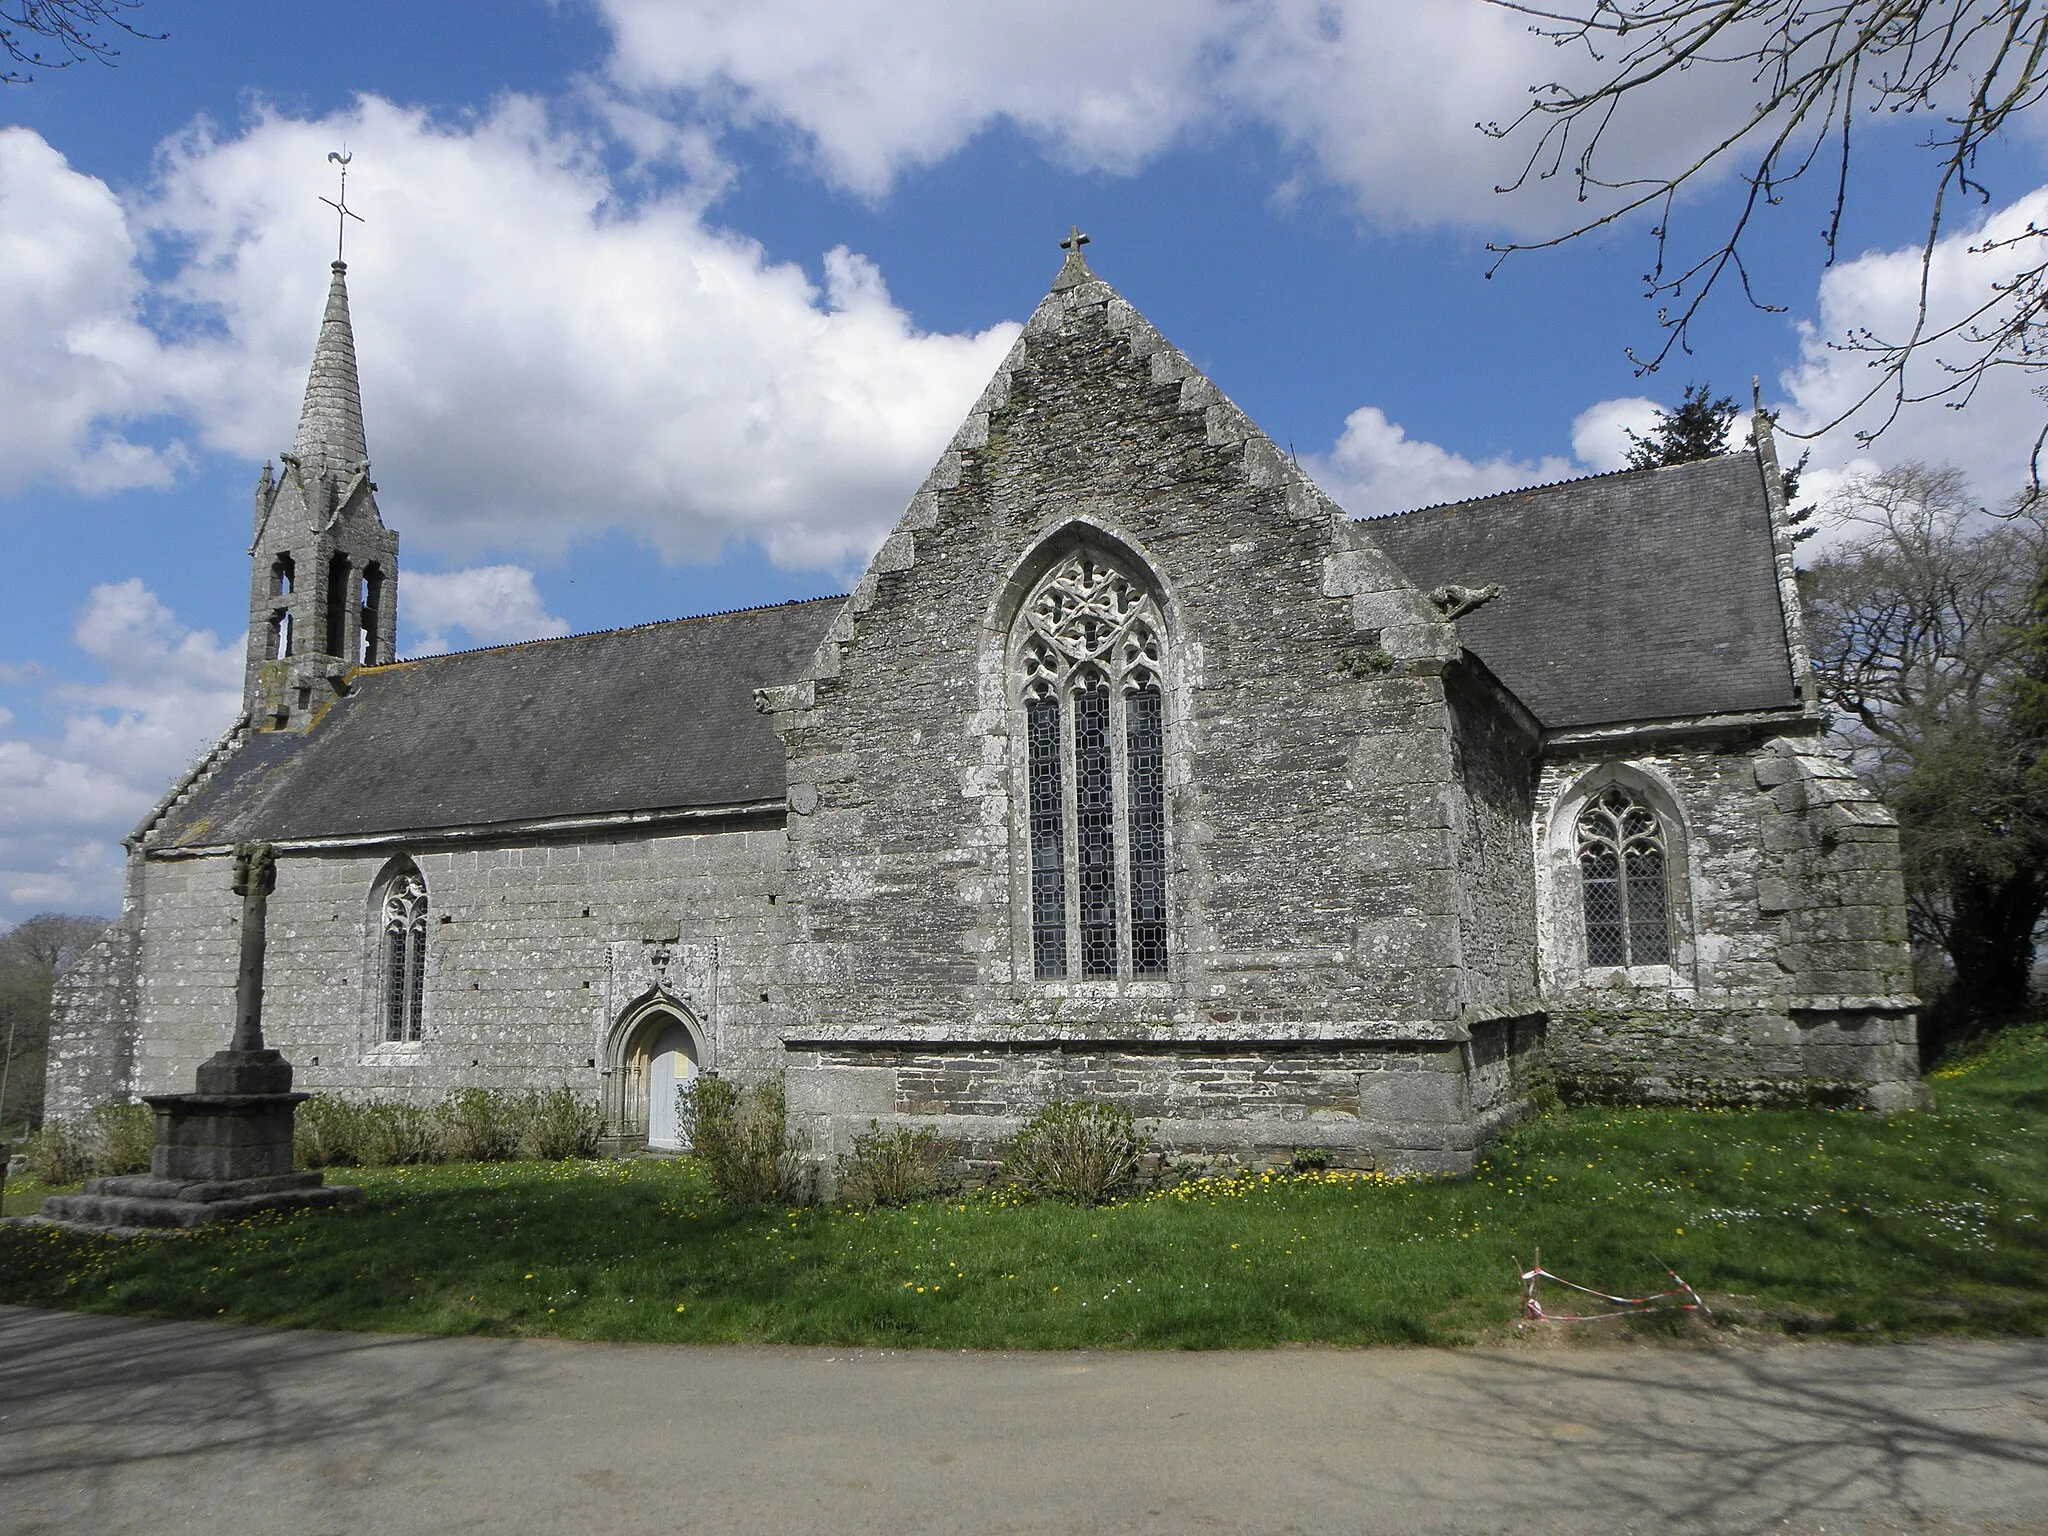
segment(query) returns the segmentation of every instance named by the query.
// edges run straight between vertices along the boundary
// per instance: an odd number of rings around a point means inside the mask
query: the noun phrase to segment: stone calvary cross
[[[363,1197],[358,1187],[325,1185],[323,1172],[293,1170],[293,1132],[296,1107],[310,1095],[292,1092],[293,1068],[280,1052],[265,1045],[261,1028],[267,905],[277,880],[275,850],[266,843],[238,845],[233,855],[231,891],[241,898],[240,951],[232,1041],[198,1067],[194,1093],[146,1095],[144,1100],[156,1112],[156,1141],[149,1174],[89,1179],[82,1194],[47,1198],[40,1219],[96,1229],[156,1229],[203,1226],[272,1209],[357,1204]]]

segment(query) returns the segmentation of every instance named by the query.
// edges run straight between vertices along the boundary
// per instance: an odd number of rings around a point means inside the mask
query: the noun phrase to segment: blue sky
[[[1799,192],[1767,222],[1754,275],[1783,314],[1719,302],[1695,335],[1696,354],[1640,379],[1625,352],[1658,340],[1638,279],[1650,252],[1641,224],[1485,275],[1488,240],[1547,232],[1571,209],[1548,190],[1498,196],[1508,159],[1471,124],[1508,115],[1558,55],[1481,0],[1043,1],[1026,12],[933,0],[461,0],[333,5],[148,0],[137,21],[170,37],[0,91],[0,497],[11,559],[0,623],[0,921],[45,908],[111,910],[118,899],[119,838],[236,708],[250,486],[263,459],[289,443],[334,239],[328,148],[352,149],[350,273],[371,451],[387,520],[402,533],[401,649],[457,648],[845,589],[1051,279],[1070,221],[1090,231],[1092,263],[1356,513],[1375,512],[1615,466],[1627,426],[1698,378],[1742,396],[1753,373],[1793,426],[1822,421],[1857,380],[1825,338],[1898,315],[1923,212],[1911,129],[1870,141],[1842,265],[1822,280],[1818,202]],[[1956,413],[1910,418],[1868,454],[1843,431],[1816,442],[1814,483],[1906,456],[1963,461],[1988,499],[2016,484],[2035,404],[2015,385]],[[1740,83],[1699,80],[1627,127],[1631,154],[1677,154],[1740,103]],[[1987,216],[2040,213],[2040,144],[2001,146]],[[1712,228],[1726,185],[1681,210],[1680,230]],[[1960,294],[1977,278],[1959,237],[1944,279]]]

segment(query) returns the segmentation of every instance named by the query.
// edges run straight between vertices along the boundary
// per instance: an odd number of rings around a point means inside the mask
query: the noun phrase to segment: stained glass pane
[[[1038,699],[1027,704],[1028,804],[1034,968],[1038,978],[1063,978],[1067,972],[1066,902],[1059,704],[1056,699]]]
[[[1094,686],[1073,694],[1079,907],[1082,971],[1084,976],[1114,976],[1117,971],[1116,894],[1114,803],[1109,726],[1110,695],[1106,687]]]
[[[408,976],[408,995],[406,1001],[406,1039],[413,1041],[422,1039],[422,1025],[426,939],[426,931],[423,923],[415,927],[410,937],[410,964]]]
[[[406,1015],[405,996],[408,970],[406,960],[406,930],[402,927],[395,930],[388,927],[384,935],[386,986],[385,1011],[385,1038],[390,1041],[403,1040]]]
[[[1587,937],[1587,961],[1593,965],[1669,964],[1671,948],[1665,885],[1666,873],[1662,829],[1654,812],[1618,785],[1606,790],[1580,813],[1577,830]]]
[[[1131,695],[1126,702],[1132,971],[1139,976],[1165,975],[1167,959],[1166,866],[1162,700],[1158,692],[1149,690]]]
[[[1633,964],[1663,964],[1669,961],[1669,935],[1666,908],[1664,859],[1661,849],[1654,846],[1631,847],[1626,855],[1630,959]]]
[[[1588,963],[1594,965],[1623,965],[1627,963],[1626,929],[1618,861],[1611,848],[1593,848],[1582,852],[1581,857]]]

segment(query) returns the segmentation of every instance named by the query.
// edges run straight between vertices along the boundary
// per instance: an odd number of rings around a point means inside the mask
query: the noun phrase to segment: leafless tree
[[[141,31],[125,15],[141,8],[141,0],[0,0],[0,46],[9,61],[0,71],[0,83],[27,83],[33,69],[62,69],[87,60],[110,64],[120,55],[112,34],[159,42],[164,35]]]
[[[2011,1016],[2025,1009],[2037,927],[2048,908],[2048,789],[2037,767],[2048,744],[2019,706],[2042,639],[2034,594],[2048,558],[2048,527],[2036,513],[1989,519],[1973,506],[1960,472],[1909,463],[1846,483],[1822,509],[1838,540],[1803,576],[1817,679],[1843,742],[1899,813],[1913,938],[1945,951],[1955,971],[1956,1011],[1968,1016]]]
[[[1938,243],[1989,196],[1977,175],[1980,153],[2037,108],[2048,85],[2048,0],[1489,0],[1531,19],[1533,30],[1580,60],[1585,83],[1539,84],[1519,117],[1481,128],[1530,147],[1519,176],[1503,192],[1562,176],[1572,182],[1588,214],[1554,237],[1492,246],[1499,256],[1555,247],[1648,211],[1656,258],[1644,281],[1665,335],[1656,350],[1630,354],[1642,373],[1689,347],[1689,333],[1710,294],[1731,283],[1760,309],[1782,309],[1757,293],[1746,257],[1759,216],[1811,177],[1832,205],[1823,233],[1825,264],[1834,261],[1850,199],[1853,150],[1873,127],[1899,117],[1924,121],[1930,181],[1915,316],[1896,336],[1858,330],[1831,342],[1871,363],[1870,388],[1818,432],[1875,409],[1857,435],[1865,444],[1883,432],[1907,405],[1936,401],[1960,410],[1999,371],[2037,374],[2048,366],[2048,230],[2034,225],[1969,247],[1973,253],[1999,257],[2001,274],[1961,317],[1933,313],[1929,290]],[[1685,77],[1718,70],[1749,76],[1749,101],[1678,162],[1639,172],[1623,166],[1643,153],[1643,134],[1630,131],[1625,109],[1645,108]],[[1732,168],[1740,172],[1741,194],[1718,235],[1693,242],[1673,239],[1679,200]],[[2046,424],[2033,445],[2032,496],[2040,496]]]

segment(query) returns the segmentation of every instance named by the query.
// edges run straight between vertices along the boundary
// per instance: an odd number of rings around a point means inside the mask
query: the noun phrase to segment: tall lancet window
[[[1618,784],[1590,800],[1579,814],[1576,829],[1576,850],[1580,870],[1588,965],[1601,966],[1668,964],[1672,954],[1667,904],[1665,836],[1655,812]]]
[[[419,871],[407,864],[391,877],[381,908],[381,970],[385,1040],[392,1042],[420,1041],[422,1035],[425,958],[427,938],[427,889]]]
[[[1104,552],[1086,545],[1057,563],[1033,591],[1020,612],[1017,661],[1024,729],[1025,829],[1028,849],[1033,970],[1039,979],[1157,977],[1167,974],[1168,948],[1163,616],[1149,588]]]

